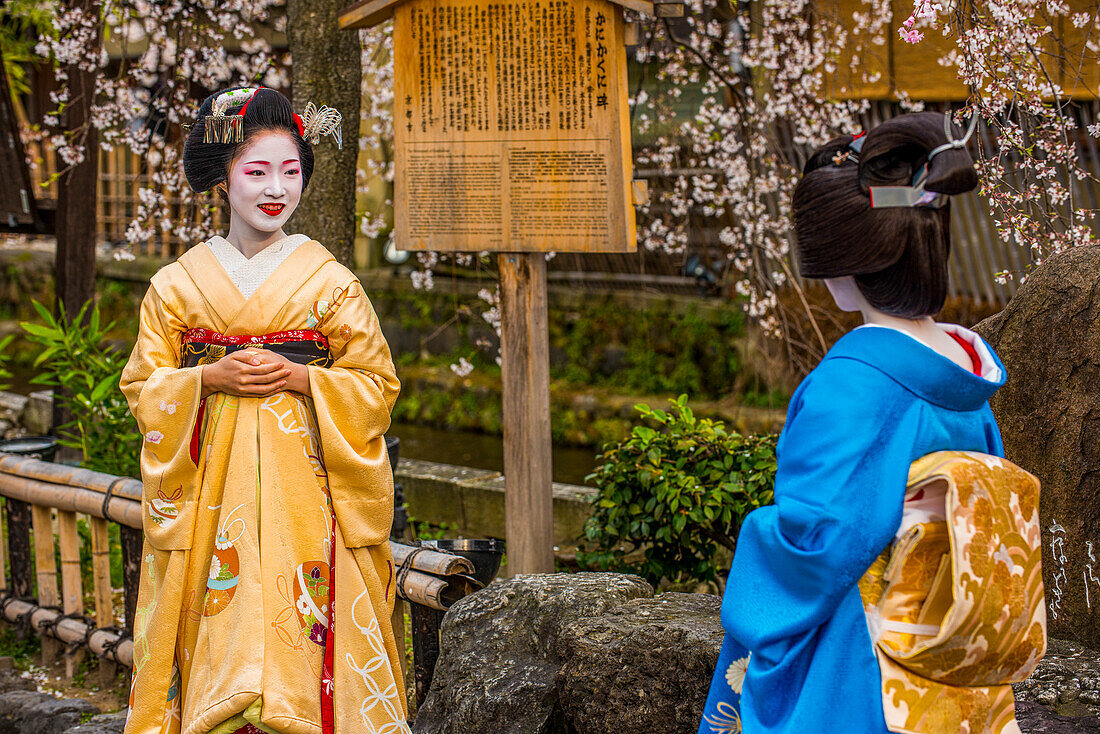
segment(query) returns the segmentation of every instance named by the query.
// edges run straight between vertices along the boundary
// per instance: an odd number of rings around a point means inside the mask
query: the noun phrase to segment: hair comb
[[[205,129],[204,138],[204,143],[238,143],[243,141],[243,116],[248,104],[260,88],[250,88],[248,89],[235,89],[224,92],[216,97],[212,104],[212,113],[204,118]],[[228,109],[241,106],[240,111],[232,115],[227,115]]]

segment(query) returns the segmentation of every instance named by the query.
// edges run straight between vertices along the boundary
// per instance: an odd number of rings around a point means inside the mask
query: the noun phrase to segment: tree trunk
[[[56,219],[55,298],[70,320],[74,318],[83,306],[94,298],[96,267],[96,202],[98,178],[98,133],[91,123],[90,110],[95,94],[97,73],[82,69],[77,65],[66,66],[70,89],[70,102],[62,114],[61,121],[65,131],[71,133],[84,147],[84,159],[64,172],[59,179]],[[67,424],[72,418],[59,400],[53,400],[53,424],[55,428]],[[98,0],[71,0],[65,5],[99,16]],[[72,449],[62,448],[60,460],[82,459],[80,455]],[[100,46],[101,31],[96,31],[95,46]]]
[[[89,118],[90,108],[95,92],[96,74],[73,65],[66,67],[71,91],[71,102],[62,115],[62,123],[85,148],[84,160],[63,173],[59,181],[57,215],[57,246],[55,266],[56,297],[70,317],[74,316],[85,303],[94,297],[96,230],[96,199],[98,175],[98,135]],[[66,5],[92,13],[99,14],[98,0],[70,0]],[[96,46],[100,42],[97,33]]]
[[[338,29],[338,12],[348,4],[347,0],[287,0],[288,27],[287,32],[291,56],[293,102],[296,111],[303,112],[307,102],[336,108],[343,116],[343,149],[338,150],[331,139],[323,139],[315,148],[315,165],[312,177],[298,209],[293,216],[290,230],[308,235],[323,244],[345,265],[352,267],[355,240],[356,179],[361,91],[361,58],[358,32]]]

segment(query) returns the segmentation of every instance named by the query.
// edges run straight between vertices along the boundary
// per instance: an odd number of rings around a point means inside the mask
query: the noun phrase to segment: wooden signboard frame
[[[631,179],[631,152],[622,7],[653,14],[655,5],[647,0],[361,0],[340,13],[340,27],[354,30],[394,18],[395,200],[396,243],[399,249],[499,253],[507,566],[509,575],[554,571],[546,272],[546,252],[634,252],[636,245]],[[660,15],[676,16],[682,6],[666,2]]]
[[[623,18],[619,8],[607,0],[407,0],[394,8],[395,232],[398,249],[471,252],[634,252],[635,224],[630,192],[630,148]]]

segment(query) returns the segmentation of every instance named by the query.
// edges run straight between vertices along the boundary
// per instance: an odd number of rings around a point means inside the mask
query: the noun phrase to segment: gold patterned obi
[[[881,673],[884,714],[888,730],[915,734],[1018,733],[1011,683],[1025,679],[1043,657],[1046,647],[1046,618],[1040,561],[1039,482],[1035,477],[1004,459],[973,452],[943,451],[920,458],[910,468],[902,527],[894,544],[875,561],[859,583]]]
[[[181,367],[192,367],[216,362],[229,353],[248,348],[267,349],[289,360],[307,365],[330,367],[333,363],[327,339],[322,333],[311,330],[298,330],[279,332],[255,336],[247,335],[229,336],[207,329],[195,328],[184,332],[182,340]]]

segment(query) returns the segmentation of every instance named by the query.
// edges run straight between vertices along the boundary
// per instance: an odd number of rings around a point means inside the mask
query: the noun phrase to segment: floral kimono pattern
[[[392,477],[383,438],[399,385],[376,315],[358,280],[315,241],[299,246],[250,298],[243,297],[207,246],[197,246],[155,275],[141,308],[139,337],[120,383],[145,439],[142,457],[146,541],[134,637],[134,674],[127,734],[224,734],[247,726],[279,734],[319,734],[322,730],[322,677],[328,641],[335,734],[409,732],[398,650],[390,624],[395,584],[388,535],[392,520]],[[284,391],[264,399],[215,394],[201,400],[201,369],[220,355],[216,351],[186,368],[184,334],[199,329],[230,339],[253,336],[261,349],[263,335],[309,329],[326,339],[333,362],[308,365],[312,398]]]

